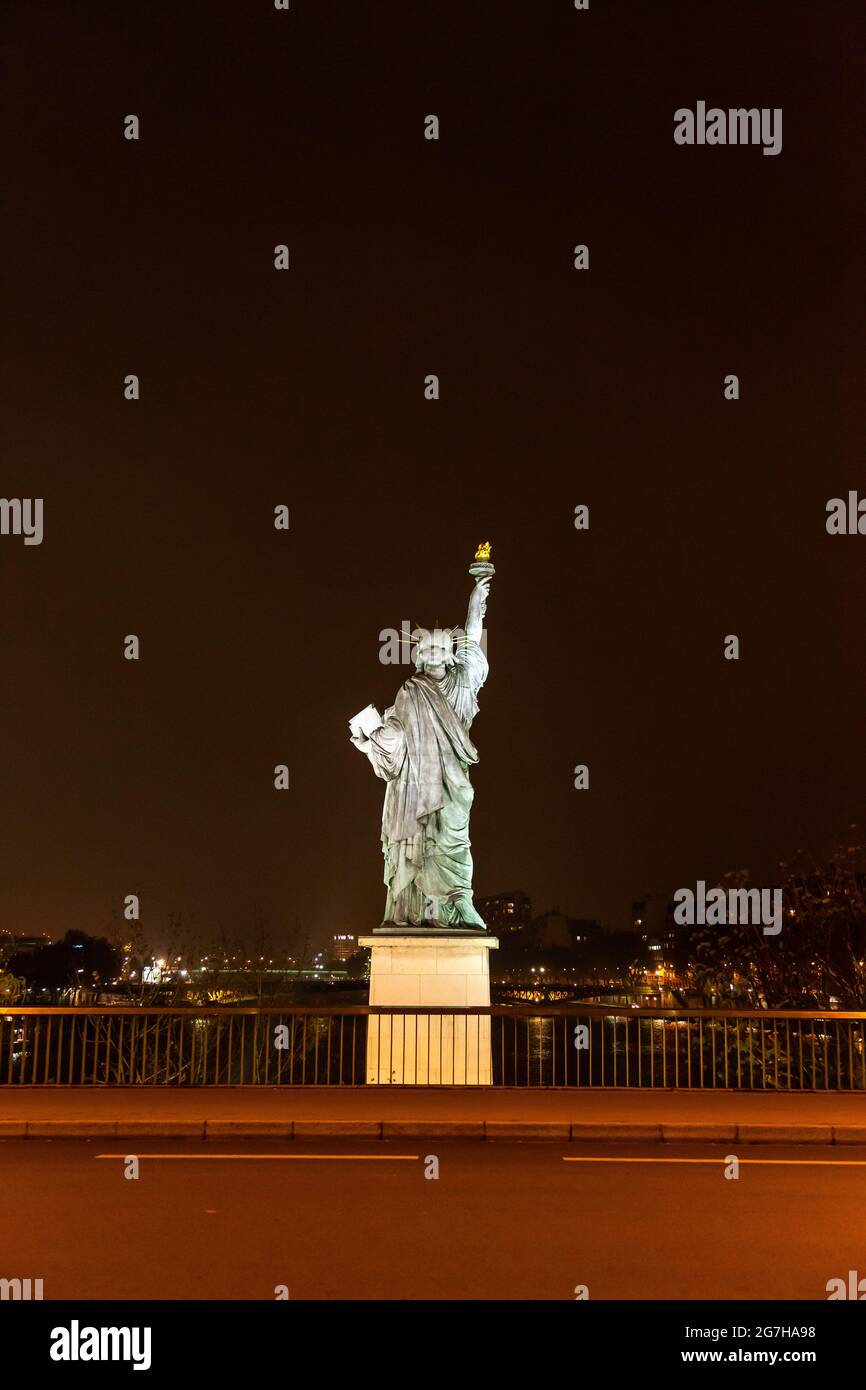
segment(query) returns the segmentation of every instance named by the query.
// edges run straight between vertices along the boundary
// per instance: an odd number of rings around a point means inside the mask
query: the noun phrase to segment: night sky
[[[821,860],[863,811],[866,538],[826,535],[826,500],[866,486],[862,449],[862,62],[856,57],[855,7],[791,3],[602,3],[578,14],[569,0],[346,3],[297,0],[282,14],[267,0],[11,2],[5,17],[3,496],[45,498],[44,544],[1,535],[0,927],[22,932],[104,931],[127,893],[140,893],[144,928],[159,943],[171,910],[205,933],[248,932],[260,917],[278,942],[296,927],[322,945],[333,932],[378,926],[384,905],[379,830],[384,786],[348,741],[347,719],[369,702],[387,707],[410,669],[379,664],[381,628],[465,621],[474,546],[490,538],[496,570],[487,617],[491,669],[471,735],[480,753],[472,827],[476,896],[521,887],[535,904],[627,926],[632,898],[747,866],[760,883],[799,848]],[[675,146],[673,111],[697,104],[783,108],[783,151]],[[722,660],[725,634],[741,637],[741,661]],[[125,634],[140,635],[141,661],[123,660]],[[573,790],[574,764],[590,765],[590,791]],[[289,764],[291,790],[273,790],[274,764]],[[122,399],[128,372],[141,376],[141,401]],[[291,531],[274,531],[273,508],[291,507]],[[741,400],[723,399],[724,376],[739,374]],[[589,245],[590,270],[573,269],[574,244]],[[426,374],[440,375],[441,400],[424,400]],[[127,113],[142,121],[138,143],[122,138]],[[291,270],[274,270],[276,244],[289,244]],[[590,530],[573,529],[577,504],[590,506]],[[428,113],[442,122],[439,142],[423,139]]]

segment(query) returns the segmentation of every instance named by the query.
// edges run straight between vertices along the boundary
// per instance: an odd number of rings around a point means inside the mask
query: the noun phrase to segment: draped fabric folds
[[[422,672],[404,682],[392,707],[385,711],[383,726],[372,733],[365,751],[377,775],[387,782],[382,825],[385,882],[388,890],[385,917],[387,925],[429,925],[485,927],[472,902],[472,863],[468,830],[473,793],[467,770],[479,759],[467,732],[477,711],[477,695],[489,672],[486,659],[477,641],[465,636],[454,640],[455,663],[440,681]]]

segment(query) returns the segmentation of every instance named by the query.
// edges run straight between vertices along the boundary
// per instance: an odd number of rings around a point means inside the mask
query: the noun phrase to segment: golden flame
[[[476,550],[474,557],[474,561],[489,561],[491,553],[491,543],[487,541],[479,544]]]

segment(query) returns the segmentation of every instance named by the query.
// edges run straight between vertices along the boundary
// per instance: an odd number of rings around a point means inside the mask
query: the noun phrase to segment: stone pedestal
[[[421,1009],[425,1006],[460,1009],[490,1005],[489,951],[498,947],[498,940],[482,932],[408,929],[404,932],[386,930],[359,938],[359,945],[371,949],[370,1006]],[[368,1019],[366,1084],[429,1085],[488,1085],[492,1083],[491,1031],[489,1015],[402,1013],[370,1015]]]

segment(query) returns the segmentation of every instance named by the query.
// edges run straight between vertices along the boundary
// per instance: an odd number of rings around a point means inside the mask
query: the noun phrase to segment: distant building
[[[605,934],[601,922],[596,922],[595,917],[568,917],[556,907],[546,912],[542,912],[531,920],[523,934],[523,939],[529,948],[541,951],[554,947],[569,951],[575,947],[584,949],[587,942],[599,940]]]
[[[507,934],[518,932],[528,928],[531,922],[531,897],[524,892],[505,892],[477,900],[476,906],[490,933]]]
[[[568,919],[568,926],[573,944],[580,944],[598,937],[602,934],[602,925],[597,919]]]
[[[675,925],[673,915],[675,905],[671,896],[660,894],[649,894],[632,903],[632,929],[644,936],[658,938]]]
[[[552,910],[542,914],[532,922],[532,931],[534,940],[538,947],[542,949],[554,947],[570,947],[572,943],[568,920],[565,915],[557,910]]]
[[[677,977],[685,977],[694,957],[693,941],[695,936],[695,929],[689,926],[682,927],[667,927],[662,933],[659,939],[662,962],[667,970]]]
[[[52,943],[51,939],[47,934],[33,935],[18,935],[4,931],[0,931],[0,953],[7,957],[22,953],[31,953]]]
[[[346,961],[358,950],[356,935],[346,933],[334,934],[331,958],[341,961]]]

